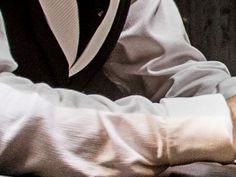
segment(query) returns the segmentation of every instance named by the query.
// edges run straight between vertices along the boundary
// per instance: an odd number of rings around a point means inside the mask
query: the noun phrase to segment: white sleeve
[[[232,131],[230,120],[229,112],[223,97],[219,95],[204,96],[192,98],[180,98],[166,99],[162,100],[160,104],[154,104],[141,97],[131,97],[119,100],[108,108],[107,111],[96,109],[76,108],[61,106],[56,106],[40,96],[36,93],[24,93],[16,90],[4,84],[0,84],[0,95],[1,99],[0,108],[0,174],[12,175],[32,172],[42,176],[152,176],[156,175],[163,171],[167,166],[198,161],[213,161],[227,163],[232,162],[234,157],[232,142]],[[100,104],[106,104],[102,97],[96,96],[92,96],[91,103],[95,100],[100,100]],[[144,111],[145,109],[143,105],[149,106],[149,110]]]
[[[151,102],[143,97],[137,96],[127,97],[113,102],[106,98],[98,95],[86,95],[74,91],[62,89],[53,89],[45,84],[33,84],[29,80],[18,77],[10,73],[16,66],[10,55],[6,53],[9,49],[6,42],[2,42],[0,49],[0,66],[1,70],[0,83],[0,174],[12,175],[32,172],[40,176],[48,177],[57,176],[152,176],[158,174],[168,166],[196,161],[214,161],[226,163],[233,161],[232,131],[229,112],[224,99],[221,95],[211,95],[192,98],[183,98],[163,99],[160,104]]]
[[[158,101],[164,97],[194,96],[199,95],[217,93],[222,93],[226,98],[236,94],[236,77],[231,77],[228,70],[224,64],[216,61],[207,61],[203,54],[191,45],[187,35],[179,12],[173,0],[136,0],[131,6],[125,27],[121,34],[120,38],[105,67],[105,73],[108,78],[123,90],[124,93],[130,94],[134,93],[145,96],[154,101]]]

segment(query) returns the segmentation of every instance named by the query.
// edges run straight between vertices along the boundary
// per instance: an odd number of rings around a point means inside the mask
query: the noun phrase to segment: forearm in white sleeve
[[[220,93],[227,97],[231,96],[236,94],[236,79],[231,77],[225,65],[219,62],[206,60],[202,53],[192,46],[191,46],[178,10],[173,0],[137,0],[131,5],[126,24],[118,42],[109,60],[105,66],[105,74],[113,82],[125,93],[130,94],[134,93],[146,96],[154,101],[158,101],[163,97],[192,96],[216,93]]]
[[[128,113],[123,113],[122,102],[124,100],[119,100],[117,104],[113,106],[113,111],[102,111],[98,109],[91,109],[73,108],[62,106],[56,106],[40,96],[36,93],[23,93],[3,84],[0,84],[0,95],[1,99],[0,108],[0,174],[11,175],[31,172],[41,176],[152,176],[160,173],[166,166],[198,161],[214,161],[226,163],[233,161],[232,133],[231,130],[229,112],[223,97],[219,95],[205,96],[193,98],[176,98],[163,100],[161,104],[154,104],[140,97],[136,97],[124,98],[131,104],[123,105],[128,111],[128,108],[134,108]],[[154,110],[152,111],[138,111],[138,105],[146,105]],[[132,98],[136,101],[132,103]]]
[[[170,99],[165,99],[160,104],[151,102],[143,97],[137,96],[127,97],[113,102],[106,98],[98,95],[89,96],[78,92],[64,89],[53,89],[45,84],[34,84],[26,79],[18,77],[10,73],[16,66],[10,55],[3,53],[8,51],[7,43],[1,42],[0,63],[1,68],[0,83],[0,174],[9,175],[32,173],[47,177],[58,176],[151,176],[158,174],[168,166],[196,161],[214,161],[226,163],[233,160],[232,136],[228,109],[224,100],[220,95],[206,96],[194,98]]]

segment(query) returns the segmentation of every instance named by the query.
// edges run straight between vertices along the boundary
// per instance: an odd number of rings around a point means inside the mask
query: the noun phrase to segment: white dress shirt
[[[100,95],[86,95],[72,90],[62,89],[54,89],[45,84],[33,84],[30,80],[16,76],[10,72],[16,69],[17,65],[11,56],[2,20],[0,25],[2,29],[0,37],[0,127],[0,174],[7,175],[19,174],[32,172],[43,177],[90,176],[118,176],[154,176],[165,170],[168,166],[199,161],[213,161],[225,163],[231,163],[234,159],[234,154],[232,140],[232,127],[229,110],[222,94],[229,96],[236,94],[234,90],[222,92],[227,88],[232,88],[235,79],[230,77],[226,67],[218,62],[207,62],[202,54],[190,45],[177,10],[172,0],[136,0],[131,6],[127,21],[118,43],[104,69],[107,76],[124,91],[137,93],[140,88],[142,94],[149,98],[134,95],[120,99],[114,102]],[[160,100],[160,103],[154,103],[149,100]],[[133,82],[137,83],[135,88],[131,86]],[[178,98],[168,98],[168,97],[182,96]],[[185,96],[196,96],[187,99]],[[205,81],[210,78],[209,83]],[[208,94],[201,96],[196,95]]]

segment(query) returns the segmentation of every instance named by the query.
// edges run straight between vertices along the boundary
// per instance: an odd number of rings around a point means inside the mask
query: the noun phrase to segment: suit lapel
[[[49,26],[58,42],[61,48],[65,55],[69,65],[70,68],[76,59],[79,41],[79,22],[77,1],[75,0],[39,0],[39,2],[42,8],[46,18]]]

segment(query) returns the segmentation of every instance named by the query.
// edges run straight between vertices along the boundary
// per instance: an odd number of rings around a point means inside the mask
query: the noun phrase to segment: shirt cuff
[[[208,95],[189,98],[182,98],[164,99],[160,102],[165,105],[169,119],[167,125],[167,151],[170,165],[189,163],[197,161],[211,161],[224,163],[228,163],[233,162],[234,158],[234,152],[232,140],[233,135],[232,130],[232,124],[229,110],[225,100],[222,95],[218,94],[214,95]]]

